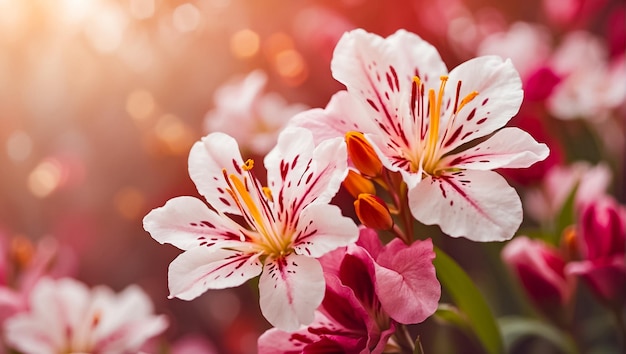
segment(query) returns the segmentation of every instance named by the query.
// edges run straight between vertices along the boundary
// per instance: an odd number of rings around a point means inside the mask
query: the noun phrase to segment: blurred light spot
[[[12,0],[0,1],[0,40],[11,42],[19,41],[26,33],[29,18],[29,6],[24,2]]]
[[[117,192],[114,197],[114,204],[116,209],[121,216],[129,220],[133,220],[142,215],[144,210],[143,210],[145,203],[145,198],[143,194],[136,188],[132,187],[125,187]]]
[[[34,170],[30,174],[28,178],[28,186],[32,194],[38,197],[42,198],[47,196],[57,189],[61,183],[63,173],[62,172],[62,165],[57,159],[46,159],[36,166]]]
[[[281,32],[272,34],[265,42],[264,47],[267,57],[272,58],[279,54],[280,52],[294,48],[293,40],[290,36]]]
[[[176,30],[180,32],[189,32],[194,30],[198,27],[200,20],[200,13],[197,7],[190,3],[186,3],[177,7],[173,13],[173,24]]]
[[[78,25],[84,22],[84,21],[88,16],[89,14],[94,12],[95,8],[97,8],[97,2],[92,1],[76,0],[62,0],[57,2],[56,6],[48,10],[58,13],[61,20],[70,25]]]
[[[15,131],[8,137],[6,145],[7,153],[10,159],[17,162],[22,161],[28,158],[32,151],[33,142],[29,135],[23,131],[19,130]]]
[[[154,15],[155,7],[154,0],[130,0],[130,13],[134,18],[139,19],[146,19],[151,17]]]
[[[277,54],[275,58],[275,67],[278,73],[285,79],[287,83],[293,86],[296,86],[302,83],[308,75],[306,68],[307,68],[303,58],[296,50],[289,49],[291,50],[285,50]]]
[[[235,292],[229,289],[223,291],[211,293],[211,301],[208,302],[208,309],[211,316],[217,321],[221,328],[226,328],[231,325],[234,319],[240,315],[241,306],[241,302]],[[228,311],[224,311],[224,309],[228,309]]]
[[[87,24],[85,28],[85,34],[92,45],[94,49],[102,53],[111,53],[117,50],[123,39],[124,33],[127,23],[127,18],[120,8],[111,4],[104,6],[97,11],[97,15],[93,16]]]
[[[33,244],[29,239],[24,236],[18,234],[11,238],[10,251],[11,260],[14,264],[19,270],[23,270],[27,268],[31,263],[35,255],[35,248]]]
[[[245,58],[254,56],[258,52],[259,48],[260,40],[259,35],[255,32],[249,29],[244,29],[239,31],[232,35],[230,42],[230,47],[232,52],[234,56],[241,58]]]
[[[193,142],[192,134],[183,122],[177,117],[171,114],[166,114],[160,117],[155,127],[155,134],[158,139],[166,145],[170,153],[177,154],[186,153]]]
[[[136,89],[129,94],[126,101],[126,111],[133,119],[138,120],[144,120],[150,116],[153,112],[155,107],[154,99],[151,93],[145,90],[140,89]]]

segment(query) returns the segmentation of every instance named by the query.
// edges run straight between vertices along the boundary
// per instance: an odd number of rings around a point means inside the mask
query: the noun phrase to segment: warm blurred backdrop
[[[167,300],[167,265],[180,252],[172,247],[159,245],[143,230],[141,220],[147,212],[177,195],[198,195],[187,173],[187,155],[192,144],[208,132],[205,116],[216,108],[216,89],[259,68],[268,75],[265,91],[278,93],[285,103],[322,108],[341,86],[332,79],[329,65],[334,44],[344,31],[358,27],[386,36],[403,27],[418,34],[436,45],[450,68],[477,54],[477,46],[490,34],[508,29],[513,22],[522,21],[545,24],[557,43],[563,32],[581,27],[608,41],[612,57],[624,51],[624,1],[567,1],[562,3],[582,3],[580,12],[553,14],[560,1],[416,0],[193,0],[0,0],[0,232],[6,237],[37,240],[50,236],[79,255],[77,278],[89,284],[106,284],[118,290],[134,282],[146,289],[156,304],[157,312],[169,315],[172,323],[165,337],[174,340],[192,332],[208,337],[221,352],[254,353],[257,336],[269,326],[260,315],[254,285],[209,292],[194,301]],[[623,181],[613,188],[624,203]],[[598,155],[582,156],[596,162]]]

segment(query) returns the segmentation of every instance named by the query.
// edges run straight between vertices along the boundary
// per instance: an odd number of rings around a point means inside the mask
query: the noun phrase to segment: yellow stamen
[[[245,161],[246,162],[242,165],[242,169],[245,171],[251,171],[254,165],[254,160],[250,159],[249,159]]]
[[[435,99],[435,92],[432,88],[429,91],[430,119],[429,126],[429,134],[426,149],[428,153],[427,161],[431,160],[435,153],[436,147],[438,140],[441,109],[443,102],[443,97],[446,83],[448,79],[448,76],[440,76],[441,81],[437,97]]]
[[[265,196],[266,196],[269,201],[273,201],[273,197],[271,191],[269,187],[262,187],[263,192]]]
[[[261,213],[257,207],[256,204],[250,194],[247,190],[243,182],[232,173],[229,177],[232,183],[232,184],[247,207],[253,219],[256,223],[258,227],[262,228],[262,233],[267,234]]]
[[[420,87],[421,83],[421,81],[419,77],[418,76],[414,76],[413,79],[414,82],[416,83],[417,87]]]
[[[455,114],[459,112],[465,105],[473,100],[479,93],[477,91],[473,91],[471,92],[463,98],[456,111]]]

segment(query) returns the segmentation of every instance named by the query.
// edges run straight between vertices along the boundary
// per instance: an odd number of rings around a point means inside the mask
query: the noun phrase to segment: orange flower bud
[[[373,148],[365,138],[363,134],[355,131],[346,133],[345,138],[347,146],[348,155],[356,168],[364,175],[371,177],[375,177],[381,174],[383,167],[382,163],[376,154]]]
[[[359,195],[363,193],[373,194],[377,193],[375,187],[372,181],[366,178],[357,172],[350,169],[347,176],[343,182],[344,187],[354,198],[358,198]]]
[[[354,203],[355,210],[358,217],[362,224],[368,227],[379,230],[387,230],[393,227],[394,221],[385,202],[380,198],[372,194],[362,193],[357,198]]]

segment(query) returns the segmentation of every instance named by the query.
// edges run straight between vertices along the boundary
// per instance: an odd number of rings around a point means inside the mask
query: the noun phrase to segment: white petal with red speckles
[[[219,215],[212,210],[202,201],[193,197],[184,196],[171,199],[162,207],[152,210],[143,220],[144,229],[150,233],[153,238],[161,244],[168,243],[185,250],[198,246],[214,245],[222,241],[239,241],[241,236],[239,231],[240,227],[229,219]]]
[[[176,297],[185,300],[192,300],[209,289],[220,289],[238,286],[261,273],[262,265],[255,253],[245,252],[229,249],[212,249],[204,247],[197,247],[186,251],[173,260],[169,267],[168,278],[170,298]],[[242,243],[232,245],[242,247]]]
[[[529,134],[518,128],[503,128],[497,132],[487,140],[473,147],[459,153],[445,157],[440,163],[443,166],[447,166],[465,169],[492,170],[498,168],[521,168],[528,167],[537,162],[545,159],[549,153],[548,147],[544,143],[539,143]]]
[[[359,230],[353,220],[341,214],[341,209],[335,205],[323,204],[311,204],[301,212],[298,222],[297,232],[294,238],[294,249],[296,253],[313,257],[319,257],[330,251],[340,247],[346,246],[357,241],[359,234]]]
[[[292,127],[286,129],[280,134],[277,146],[265,157],[265,162],[268,172],[268,184],[273,196],[278,202],[278,212],[281,213],[286,210],[293,214],[297,214],[303,208],[313,202],[320,203],[328,203],[340,188],[341,184],[347,173],[347,153],[345,143],[342,138],[326,140],[316,147],[313,141],[313,136],[311,132],[303,128]]]
[[[313,258],[295,254],[291,254],[279,259],[268,259],[263,270],[259,283],[261,311],[267,320],[274,326],[285,331],[295,331],[302,325],[308,325],[313,321],[315,311],[322,301],[325,290],[325,283],[322,268],[318,260]]]
[[[523,98],[522,83],[518,73],[509,59],[504,61],[498,56],[485,56],[466,61],[455,68],[450,72],[445,94],[444,105],[448,98],[454,103],[456,96],[457,84],[460,80],[459,102],[472,91],[477,91],[478,95],[461,109],[451,123],[448,129],[440,132],[440,139],[445,133],[445,136],[441,142],[441,154],[451,151],[462,144],[487,135],[504,126],[519,111]],[[454,104],[451,104],[442,116],[446,119],[441,121],[441,127],[446,127],[448,123],[448,117],[453,117]]]
[[[422,124],[423,115],[412,117],[410,113],[410,99],[414,76],[419,76],[426,89],[439,86],[439,76],[447,74],[447,69],[438,52],[433,46],[415,34],[400,30],[386,38],[358,29],[343,35],[336,46],[331,64],[331,69],[334,78],[345,85],[350,93],[359,99],[364,108],[369,112],[369,116],[386,135],[397,137],[405,136],[408,143],[417,139],[417,130],[406,129],[412,126],[417,127]]]
[[[520,199],[515,190],[509,186],[504,178],[495,172],[490,171],[469,170],[445,174],[437,178],[429,177],[425,179],[409,192],[409,206],[414,217],[421,222],[429,225],[434,224],[439,224],[443,232],[453,237],[465,237],[471,240],[482,242],[508,240],[514,235],[522,221],[522,211]]]
[[[243,160],[240,154],[237,142],[231,137],[222,133],[213,133],[202,138],[202,140],[194,144],[190,152],[188,163],[189,174],[199,193],[204,196],[212,207],[223,212],[241,215],[241,214],[234,201],[227,191],[228,186],[223,175],[223,169],[226,169],[228,174],[234,173],[241,176],[241,167],[243,164]]]

